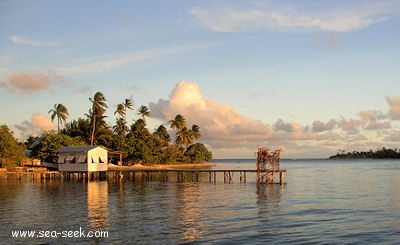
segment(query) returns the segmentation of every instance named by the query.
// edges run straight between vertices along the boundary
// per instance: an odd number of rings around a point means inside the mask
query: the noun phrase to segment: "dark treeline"
[[[203,144],[196,141],[201,138],[200,128],[197,124],[187,125],[185,117],[178,114],[165,125],[161,125],[151,133],[146,124],[146,118],[152,117],[148,106],[139,107],[136,114],[141,118],[128,125],[127,118],[128,110],[133,110],[133,98],[126,99],[118,105],[114,112],[115,125],[107,125],[105,113],[108,108],[105,97],[101,92],[97,92],[94,96],[88,99],[92,104],[87,113],[82,118],[74,119],[67,123],[66,120],[70,114],[66,106],[56,103],[49,113],[52,120],[57,120],[57,131],[43,132],[41,136],[30,137],[23,143],[18,143],[30,151],[30,156],[48,162],[56,162],[56,156],[53,151],[64,146],[93,145],[102,145],[112,152],[117,153],[110,161],[117,164],[120,159],[118,153],[122,155],[122,163],[126,165],[137,163],[144,163],[167,164],[183,162],[190,163],[195,163],[212,160],[212,154]],[[10,143],[8,148],[15,148],[16,142],[7,126],[3,125],[2,130]],[[0,152],[0,166],[18,165],[19,160],[5,162],[8,157]]]
[[[363,159],[367,158],[376,159],[393,159],[400,158],[400,150],[398,149],[392,149],[382,148],[382,149],[374,151],[370,150],[371,151],[361,151],[345,152],[344,150],[340,150],[337,154],[329,157],[331,159]]]

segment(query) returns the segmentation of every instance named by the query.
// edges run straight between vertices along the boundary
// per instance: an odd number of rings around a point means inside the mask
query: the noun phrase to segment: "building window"
[[[65,163],[65,160],[66,156],[62,155],[58,157],[58,159],[57,163]]]
[[[80,163],[86,163],[87,161],[87,156],[85,155],[80,155],[78,161]]]
[[[75,163],[75,159],[76,159],[74,155],[71,155],[67,156],[65,160],[70,163]]]

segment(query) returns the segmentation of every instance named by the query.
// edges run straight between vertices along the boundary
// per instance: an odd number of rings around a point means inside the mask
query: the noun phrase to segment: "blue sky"
[[[136,113],[141,104],[150,106],[153,118],[147,121],[150,131],[181,113],[189,122],[199,124],[203,134],[201,141],[209,147],[217,158],[253,157],[258,145],[284,149],[283,157],[293,158],[308,157],[326,157],[343,148],[347,151],[377,149],[383,147],[398,148],[400,137],[400,45],[400,1],[377,1],[316,1],[66,1],[45,1],[5,0],[0,3],[0,124],[7,124],[19,139],[54,128],[47,111],[57,103],[64,104],[70,111],[69,121],[85,115],[90,107],[89,97],[99,90],[106,96],[109,108],[107,112],[109,125],[115,122],[114,112],[117,104],[133,95],[135,110],[127,113],[130,123],[139,118]]]

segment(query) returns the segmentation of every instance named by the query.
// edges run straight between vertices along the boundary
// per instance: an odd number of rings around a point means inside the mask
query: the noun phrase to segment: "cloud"
[[[182,81],[178,83],[172,92],[168,100],[161,99],[155,103],[150,103],[151,112],[153,117],[166,121],[173,119],[177,114],[181,114],[186,118],[189,125],[195,123],[200,126],[202,133],[202,140],[209,141],[262,141],[266,140],[270,136],[271,132],[270,127],[258,120],[254,120],[244,116],[232,107],[222,104],[217,104],[214,100],[205,98],[202,96],[199,86],[195,83],[190,83]]]
[[[198,7],[193,8],[188,12],[192,15],[205,27],[216,32],[237,32],[257,30],[290,31],[288,32],[299,31],[301,32],[308,31],[349,32],[365,28],[388,19],[388,15],[394,8],[398,8],[399,4],[395,2],[383,2],[365,3],[354,6],[347,6],[331,7],[330,9],[311,12],[302,10],[289,5],[282,5],[275,4],[271,1],[264,5],[254,5],[249,7],[245,6],[204,8]]]
[[[397,138],[390,136],[391,132],[396,131],[396,126],[390,118],[400,118],[400,97],[386,97],[390,108],[388,114],[375,110],[360,111],[354,118],[331,119],[326,121],[316,120],[310,125],[300,125],[299,123],[287,122],[279,118],[271,127],[261,121],[246,117],[229,105],[219,104],[212,99],[203,96],[197,83],[182,82],[178,83],[172,91],[168,99],[163,99],[149,104],[154,118],[167,122],[179,114],[183,115],[186,119],[189,127],[194,123],[200,126],[202,134],[201,142],[206,143],[214,153],[216,157],[236,157],[251,156],[258,145],[265,145],[272,149],[283,148],[287,157],[324,157],[335,154],[338,149],[350,149],[366,148],[380,144],[384,146],[393,144]],[[389,138],[392,142],[384,141]]]
[[[314,121],[312,124],[312,130],[315,132],[320,132],[332,130],[336,125],[337,124],[336,120],[332,119],[325,123],[319,120]]]
[[[365,129],[370,130],[374,130],[381,129],[390,128],[391,126],[390,122],[386,121],[377,122],[380,120],[387,118],[386,117],[382,112],[374,110],[369,110],[367,111],[362,111],[357,115],[359,115],[361,119],[360,123]]]
[[[44,131],[52,130],[54,129],[54,125],[50,118],[42,114],[36,113],[31,116],[31,118],[29,122],[28,120],[23,122],[19,125],[15,125],[15,129],[16,128],[21,131],[21,135],[24,139],[30,136],[39,136]]]
[[[7,38],[17,44],[32,46],[36,46],[51,47],[59,47],[63,45],[59,44],[61,43],[48,41],[38,40],[33,39],[17,36],[11,36]]]
[[[28,72],[22,72],[13,75],[9,77],[8,82],[0,84],[0,88],[7,89],[14,93],[27,94],[34,93],[49,89],[54,85],[61,85],[65,84],[65,79],[61,76],[52,71],[48,71],[48,73],[36,72],[38,73]]]
[[[282,119],[278,119],[273,128],[274,128],[273,134],[269,140],[271,141],[275,141],[279,142],[283,140],[305,141],[314,140],[318,141],[323,140],[333,140],[331,139],[337,140],[341,138],[337,134],[329,133],[321,133],[311,129],[309,126],[302,126],[297,123],[285,123]],[[324,124],[325,126],[328,124]]]
[[[294,132],[294,128],[292,124],[288,123],[285,123],[282,119],[278,119],[276,123],[274,124],[273,129],[276,131],[282,131],[287,132],[289,133]]]
[[[400,120],[400,97],[395,97],[397,96],[391,97],[387,96],[386,99],[387,103],[388,103],[390,108],[388,113],[390,118],[394,120]]]

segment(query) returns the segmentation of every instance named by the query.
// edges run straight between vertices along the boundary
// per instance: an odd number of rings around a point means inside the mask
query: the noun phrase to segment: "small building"
[[[108,171],[108,150],[101,146],[67,146],[54,151],[58,156],[57,165],[58,163],[58,170],[61,172],[91,172]]]

